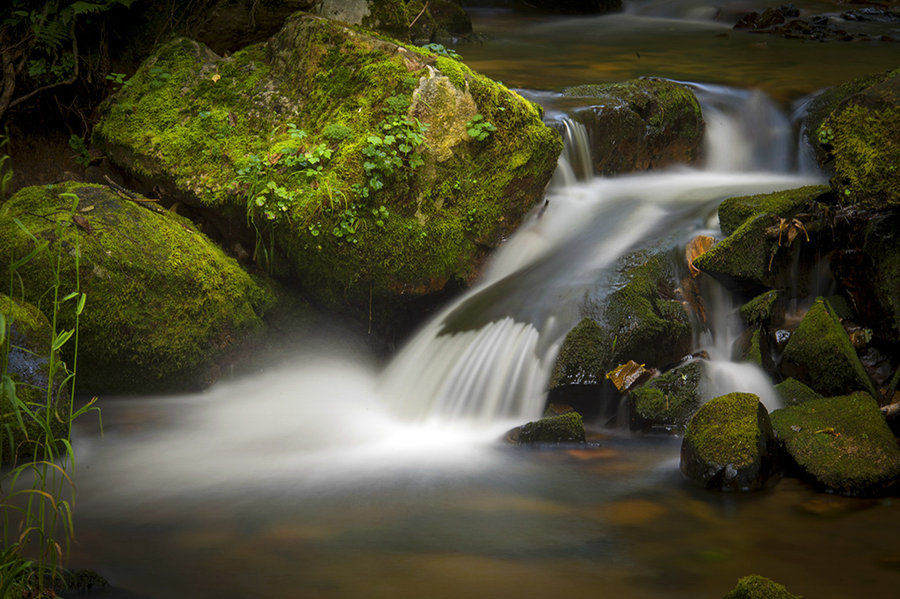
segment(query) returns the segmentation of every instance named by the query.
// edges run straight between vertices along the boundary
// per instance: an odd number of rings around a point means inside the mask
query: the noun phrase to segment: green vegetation
[[[762,576],[756,575],[750,575],[740,579],[734,589],[725,595],[723,599],[801,599],[801,597],[791,593],[782,585]]]
[[[487,139],[491,132],[496,131],[496,127],[492,124],[484,120],[484,117],[480,114],[476,114],[467,123],[467,131],[470,137],[479,141],[483,141]]]

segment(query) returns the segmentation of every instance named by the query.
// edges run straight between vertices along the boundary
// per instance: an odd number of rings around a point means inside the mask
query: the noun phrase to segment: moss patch
[[[747,220],[762,213],[766,213],[785,218],[790,218],[807,207],[821,196],[829,191],[829,186],[807,186],[799,188],[766,194],[728,198],[721,203],[718,209],[718,214],[721,230],[726,235],[730,235]]]
[[[772,423],[789,454],[807,476],[820,485],[830,490],[847,495],[869,495],[882,493],[895,485],[900,475],[900,448],[881,414],[876,401],[866,393],[859,392],[846,396],[812,399],[799,405],[772,412]]]
[[[141,391],[206,383],[209,372],[228,349],[262,326],[261,316],[273,302],[272,293],[253,280],[188,221],[171,213],[158,214],[122,199],[104,186],[69,183],[22,189],[0,208],[0,255],[24,256],[32,250],[34,241],[11,221],[17,217],[36,238],[48,241],[50,250],[27,264],[19,271],[25,283],[25,298],[42,308],[51,309],[52,268],[47,260],[60,254],[61,294],[76,289],[74,253],[77,244],[80,260],[80,288],[88,297],[81,317],[78,356],[78,387],[85,391]],[[74,327],[74,309],[70,306],[59,315],[58,325],[62,331]],[[80,224],[75,222],[71,213],[72,195],[78,196],[75,212]],[[74,343],[63,348],[70,352]]]
[[[782,372],[806,383],[823,395],[836,395],[855,390],[864,390],[875,396],[874,386],[866,373],[846,332],[836,315],[824,299],[818,297],[790,338],[784,352],[782,366]]]
[[[817,399],[823,396],[795,378],[789,378],[774,386],[775,390],[781,398],[785,406],[792,406],[800,404],[813,399]]]

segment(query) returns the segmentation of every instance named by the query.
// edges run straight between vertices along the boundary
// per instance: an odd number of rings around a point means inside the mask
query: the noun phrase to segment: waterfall
[[[561,156],[555,184],[548,188],[545,202],[529,215],[519,230],[495,253],[480,282],[424,326],[386,367],[378,387],[385,401],[402,417],[420,420],[465,420],[530,419],[540,416],[552,367],[564,336],[579,319],[586,292],[610,286],[618,259],[627,253],[664,240],[673,247],[686,243],[695,234],[708,231],[708,219],[720,201],[728,197],[797,187],[817,181],[817,176],[789,174],[782,161],[794,164],[789,121],[766,96],[719,87],[695,85],[706,115],[712,113],[706,139],[712,158],[703,170],[683,168],[611,178],[574,176],[590,164],[577,128],[568,123],[557,127],[566,134],[566,151]]]

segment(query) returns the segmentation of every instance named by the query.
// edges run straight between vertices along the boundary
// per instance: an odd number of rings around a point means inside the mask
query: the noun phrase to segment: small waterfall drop
[[[684,168],[610,178],[598,177],[582,178],[577,174],[591,164],[578,129],[565,119],[555,125],[568,135],[554,183],[548,189],[545,202],[531,213],[517,232],[495,253],[480,282],[429,322],[394,358],[381,377],[378,391],[400,417],[423,421],[465,420],[486,422],[531,419],[540,415],[555,358],[565,334],[577,323],[586,292],[610,284],[618,260],[625,254],[665,239],[675,247],[708,228],[707,220],[723,198],[797,187],[819,181],[818,175],[790,175],[788,166],[794,163],[789,121],[766,96],[713,86],[697,86],[704,111],[713,113],[706,139],[711,148],[738,147],[727,156],[714,159],[702,170]],[[736,390],[727,381],[726,370],[744,379],[758,376],[747,367],[731,367],[725,351],[716,354],[712,389]],[[769,382],[751,385],[759,395],[771,394]],[[774,406],[773,395],[763,400]]]

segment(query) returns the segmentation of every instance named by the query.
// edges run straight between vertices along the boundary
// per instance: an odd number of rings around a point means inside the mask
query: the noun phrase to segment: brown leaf
[[[685,249],[685,254],[690,272],[692,277],[697,277],[702,272],[692,263],[695,259],[709,250],[714,245],[715,241],[713,237],[704,235],[698,235],[689,242]]]
[[[88,220],[84,217],[80,215],[76,214],[72,216],[73,222],[80,228],[90,235],[92,232],[92,228]]]
[[[638,364],[631,359],[626,363],[620,365],[613,370],[606,374],[606,378],[610,379],[620,392],[625,392],[640,382],[652,376],[652,372],[646,369],[644,364]]]
[[[228,115],[228,122],[230,126],[235,127],[237,124],[237,117],[233,112],[229,112]]]
[[[268,160],[270,164],[270,165],[274,165],[278,163],[278,161],[285,155],[281,152],[277,152],[279,153],[268,155]]]

